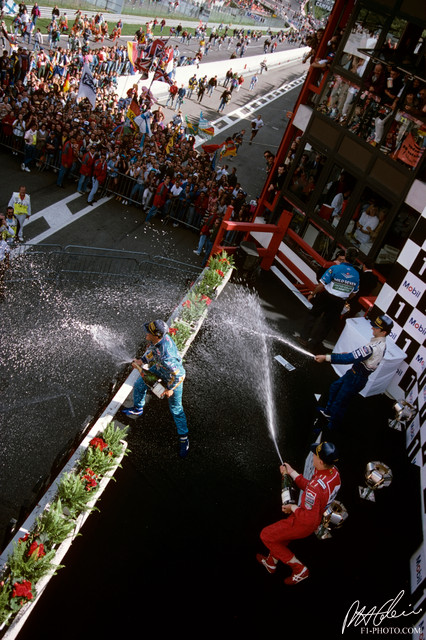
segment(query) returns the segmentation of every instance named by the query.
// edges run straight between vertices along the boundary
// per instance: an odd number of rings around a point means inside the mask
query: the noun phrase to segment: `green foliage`
[[[234,261],[234,257],[232,255],[228,255],[226,251],[223,251],[209,258],[209,268],[213,270],[221,270],[225,274],[227,274],[229,270],[235,269]]]
[[[55,555],[56,551],[53,549],[47,551],[41,557],[38,553],[38,548],[32,553],[30,553],[30,547],[34,540],[31,535],[27,541],[20,541],[14,544],[13,552],[8,558],[7,564],[11,582],[13,583],[20,580],[28,580],[34,583],[41,579],[44,576],[48,574],[54,575],[61,566],[55,565],[52,561]]]
[[[82,459],[83,466],[89,468],[96,474],[100,476],[104,476],[113,468],[117,465],[116,461],[110,452],[107,452],[107,448],[101,451],[98,447],[88,447]]]
[[[7,623],[9,617],[11,613],[10,603],[12,590],[12,586],[9,580],[0,582],[0,624]]]
[[[65,473],[58,487],[58,496],[64,507],[66,507],[69,512],[71,517],[76,517],[80,514],[88,510],[88,503],[92,498],[97,489],[87,490],[81,476],[74,473]]]
[[[180,320],[189,324],[194,323],[199,320],[205,311],[206,311],[207,305],[205,300],[194,292],[191,292],[188,296],[185,302],[183,303],[181,312],[179,318]]]
[[[37,519],[35,527],[40,539],[52,546],[61,544],[73,531],[75,527],[75,522],[71,519],[65,516],[63,511],[61,499],[57,498]]]
[[[103,432],[102,436],[104,440],[108,445],[109,452],[112,452],[114,457],[120,457],[123,452],[124,446],[122,442],[126,438],[129,428],[127,425],[122,428],[116,426],[112,420],[107,426]],[[127,448],[125,454],[127,456]]]
[[[4,568],[0,583],[0,623],[10,624],[13,620],[14,616],[24,605],[36,596],[35,585],[43,576],[54,575],[61,566],[53,563],[56,552],[56,546],[62,543],[75,529],[78,515],[88,510],[88,504],[96,494],[101,477],[117,465],[117,458],[127,452],[123,441],[129,427],[116,427],[112,421],[105,429],[101,437],[93,439],[84,456],[80,459],[78,467],[72,472],[63,474],[55,499],[45,511],[37,518],[33,530],[13,545],[13,549]]]
[[[183,350],[188,340],[192,334],[193,330],[191,326],[186,323],[179,320],[173,322],[171,329],[176,329],[176,333],[173,333],[173,339],[179,351]]]
[[[205,274],[201,283],[200,283],[203,294],[207,295],[212,296],[216,288],[222,284],[224,276],[219,273],[220,270],[214,269],[208,269]],[[206,288],[206,290],[203,289]]]

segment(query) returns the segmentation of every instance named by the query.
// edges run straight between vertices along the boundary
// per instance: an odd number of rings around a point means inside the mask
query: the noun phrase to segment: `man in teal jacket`
[[[168,399],[169,407],[176,425],[179,438],[179,455],[183,458],[187,456],[189,446],[187,420],[182,405],[183,382],[186,374],[181,357],[175,343],[168,332],[168,326],[162,319],[143,324],[149,346],[141,358],[132,360],[132,366],[140,371],[141,375],[135,383],[133,393],[135,406],[121,410],[125,415],[135,417],[142,416],[148,387],[143,378],[144,374],[144,365],[160,379],[166,388],[162,396]]]

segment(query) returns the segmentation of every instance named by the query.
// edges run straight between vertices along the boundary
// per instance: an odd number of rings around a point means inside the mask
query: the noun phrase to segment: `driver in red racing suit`
[[[282,510],[288,517],[266,527],[261,531],[260,538],[270,552],[268,556],[257,554],[256,558],[266,569],[270,573],[275,573],[277,565],[279,560],[292,568],[292,574],[283,581],[290,585],[296,584],[309,576],[309,569],[300,562],[287,546],[290,541],[306,537],[313,533],[320,525],[325,509],[334,499],[340,487],[340,478],[339,471],[333,464],[338,460],[335,445],[329,442],[311,444],[311,450],[314,454],[313,459],[315,470],[313,477],[309,480],[294,470],[288,463],[284,463],[280,468],[281,475],[289,474],[297,485],[303,492],[300,506],[293,504],[282,505]]]

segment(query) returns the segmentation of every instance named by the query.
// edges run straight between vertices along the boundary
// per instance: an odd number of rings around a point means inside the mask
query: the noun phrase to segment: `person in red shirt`
[[[76,140],[72,135],[69,139],[67,139],[63,145],[61,153],[61,166],[58,174],[57,183],[56,183],[58,187],[64,188],[63,181],[70,171],[72,166],[74,162],[74,147]]]
[[[170,103],[170,108],[173,108],[175,98],[178,92],[178,87],[176,82],[175,80],[171,86],[170,85],[169,92],[169,96],[166,102],[166,108]]]
[[[330,442],[312,443],[314,472],[313,477],[309,480],[294,470],[288,463],[284,463],[280,468],[281,475],[289,474],[294,481],[297,487],[303,491],[302,498],[299,506],[295,504],[287,504],[282,506],[282,510],[288,517],[266,527],[261,531],[260,538],[270,552],[268,556],[257,554],[256,559],[270,574],[275,573],[279,560],[292,569],[292,574],[284,580],[284,584],[293,585],[309,577],[309,569],[301,562],[296,557],[288,547],[290,541],[303,538],[312,534],[320,525],[325,509],[335,498],[341,484],[339,472],[334,465],[337,460],[337,452],[334,444]]]
[[[170,186],[170,176],[166,175],[164,179],[158,186],[154,195],[153,204],[148,212],[145,222],[149,222],[149,221],[159,210],[163,209],[168,197]]]
[[[85,194],[88,183],[91,177],[92,177],[93,169],[96,158],[93,150],[89,149],[83,156],[81,165],[80,170],[80,177],[77,189],[80,194]]]
[[[92,183],[92,188],[89,194],[88,199],[88,204],[93,205],[94,197],[98,190],[105,182],[107,174],[107,170],[106,153],[101,151],[99,158],[94,162],[93,168]]]

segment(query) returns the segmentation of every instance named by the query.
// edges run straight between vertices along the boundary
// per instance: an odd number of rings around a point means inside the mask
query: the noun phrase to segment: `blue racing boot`
[[[188,454],[189,446],[189,441],[187,436],[185,436],[179,438],[179,457],[184,458],[186,458]]]
[[[134,417],[138,417],[142,415],[144,410],[145,409],[134,406],[133,407],[127,408],[122,409],[121,411],[124,415]]]

